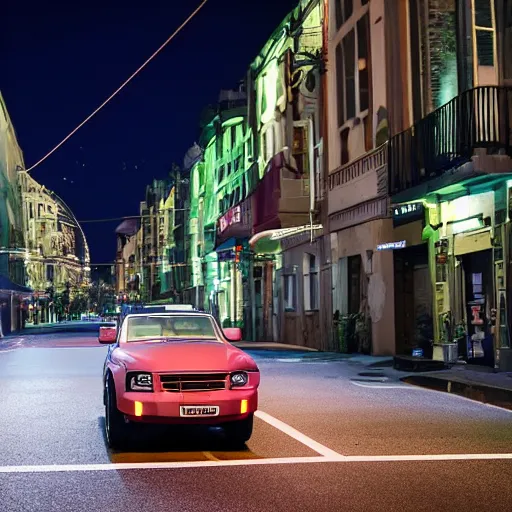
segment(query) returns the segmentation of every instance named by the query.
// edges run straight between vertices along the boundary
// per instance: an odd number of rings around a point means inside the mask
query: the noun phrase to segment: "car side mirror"
[[[98,340],[100,344],[112,344],[116,342],[117,340],[117,329],[114,327],[100,327],[99,332],[99,336]]]
[[[224,328],[223,331],[225,337],[230,341],[241,341],[242,339],[242,330],[239,328]]]

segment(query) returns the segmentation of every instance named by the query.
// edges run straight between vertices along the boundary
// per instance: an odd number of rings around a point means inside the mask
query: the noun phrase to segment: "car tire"
[[[106,381],[106,385],[105,394],[106,398],[105,409],[105,431],[107,443],[110,448],[116,450],[121,450],[126,447],[127,439],[127,426],[124,420],[124,416],[117,408],[116,396],[114,384],[112,377],[109,376]]]
[[[229,442],[233,445],[237,447],[243,447],[247,441],[251,438],[253,430],[253,423],[254,415],[250,414],[246,419],[228,423],[224,425],[224,431],[227,437]]]

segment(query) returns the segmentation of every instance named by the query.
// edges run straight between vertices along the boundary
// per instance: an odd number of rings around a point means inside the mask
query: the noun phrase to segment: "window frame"
[[[285,312],[297,312],[297,276],[295,272],[287,272],[282,275],[283,283],[283,307]],[[291,300],[288,294],[291,290]],[[291,283],[291,289],[287,286]]]
[[[369,117],[372,106],[372,93],[371,50],[371,32],[369,3],[363,4],[359,0],[359,5],[355,5],[351,16],[336,32],[333,39],[335,50],[335,65],[336,74],[335,78],[336,96],[336,113],[338,136],[341,144],[341,134],[347,128],[352,128],[354,119],[359,119],[364,127],[365,147],[366,151],[372,151],[374,143],[372,134],[370,147],[366,149],[367,141],[367,123],[372,121]],[[359,34],[358,25],[367,15],[367,56],[368,82],[368,106],[365,110],[361,110],[361,104],[359,76]],[[354,117],[347,118],[347,93],[345,73],[345,51],[343,47],[344,39],[353,31],[354,41]],[[340,162],[343,166],[351,161],[350,156],[348,162],[342,162],[341,157],[342,148],[340,146]],[[342,112],[340,115],[340,100],[344,102],[341,107]],[[342,61],[340,65],[338,58]]]
[[[306,312],[317,311],[320,309],[320,270],[318,266],[318,255],[311,253],[304,253],[303,262],[303,293],[304,309]],[[314,257],[314,266],[310,265]]]

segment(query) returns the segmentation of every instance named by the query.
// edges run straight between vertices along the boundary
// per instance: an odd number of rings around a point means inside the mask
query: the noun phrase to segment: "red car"
[[[251,438],[253,427],[253,417],[258,405],[259,370],[254,360],[247,354],[229,343],[226,334],[235,342],[241,339],[240,329],[227,329],[225,334],[211,315],[193,311],[166,311],[162,313],[149,311],[126,315],[118,329],[105,327],[100,328],[99,343],[110,345],[103,370],[106,438],[110,447],[119,449],[126,445],[130,423],[202,424],[222,426],[229,438],[237,445],[243,444]]]

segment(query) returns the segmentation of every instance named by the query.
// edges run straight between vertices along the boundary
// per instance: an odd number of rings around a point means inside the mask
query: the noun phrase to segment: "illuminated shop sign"
[[[377,251],[386,250],[402,249],[406,247],[406,240],[401,240],[403,241],[391,242],[377,245]]]
[[[230,226],[237,223],[241,222],[241,206],[236,206],[228,211],[228,212],[219,219],[219,230],[221,234]]]
[[[238,264],[240,262],[241,254],[243,250],[243,245],[238,245],[229,249],[217,252],[218,261],[234,261]]]
[[[416,203],[411,203],[396,205],[392,207],[393,211],[393,222],[395,226],[399,225],[404,224],[418,220],[422,220],[424,217],[424,206],[422,202],[414,202]]]

